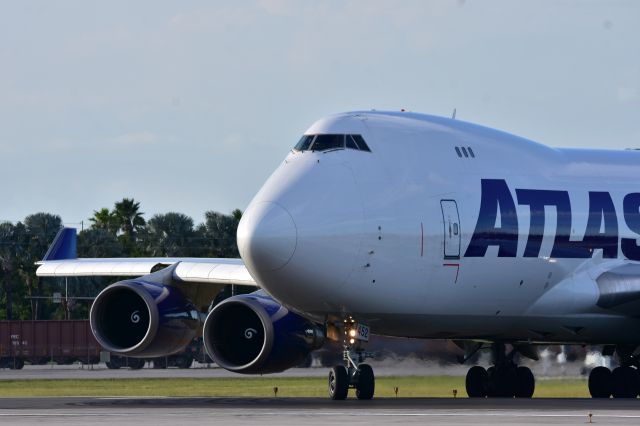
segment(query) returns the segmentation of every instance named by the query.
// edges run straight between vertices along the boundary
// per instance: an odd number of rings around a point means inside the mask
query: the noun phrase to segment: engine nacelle
[[[320,348],[324,342],[324,334],[318,326],[301,316],[290,311],[268,296],[260,292],[232,297],[219,304],[210,312],[205,321],[203,333],[205,347],[210,357],[221,367],[234,372],[248,374],[264,374],[282,371],[300,364],[311,351]]]
[[[165,356],[178,352],[188,345],[197,334],[200,324],[199,315],[194,305],[184,297],[178,288],[161,284],[147,280],[143,277],[139,279],[125,280],[111,285],[103,290],[94,301],[90,314],[91,329],[97,341],[107,350],[111,352],[132,357],[146,357]]]

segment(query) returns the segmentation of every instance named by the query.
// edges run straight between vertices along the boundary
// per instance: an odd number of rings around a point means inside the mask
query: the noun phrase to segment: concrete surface
[[[123,425],[150,426],[173,425],[185,426],[210,424],[283,425],[316,425],[339,424],[362,425],[413,424],[446,425],[576,425],[589,423],[588,413],[592,414],[591,422],[598,425],[628,425],[640,423],[640,400],[542,399],[523,400],[505,399],[425,399],[419,398],[375,399],[371,401],[350,400],[338,402],[313,398],[142,398],[2,398],[0,402],[0,424],[21,425]]]

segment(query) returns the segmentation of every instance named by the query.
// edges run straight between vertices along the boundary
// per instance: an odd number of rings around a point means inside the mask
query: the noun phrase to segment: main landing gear
[[[593,369],[589,375],[588,384],[590,395],[594,398],[609,398],[612,396],[615,398],[636,398],[640,393],[640,376],[638,368],[640,364],[640,361],[637,356],[632,355],[633,350],[629,351],[628,348],[619,348],[615,349],[621,365],[612,371],[609,368],[600,366]]]
[[[530,369],[523,366],[518,366],[514,363],[513,358],[515,354],[515,350],[507,355],[504,344],[495,342],[492,346],[494,366],[486,369],[480,366],[475,366],[470,368],[466,376],[466,389],[469,397],[478,397],[531,398],[535,390],[535,379]]]
[[[343,354],[345,365],[338,365],[332,368],[329,373],[328,383],[329,397],[333,400],[346,400],[350,388],[355,389],[357,398],[361,400],[369,400],[373,398],[375,390],[375,378],[372,366],[363,362],[368,358],[372,357],[371,353],[364,351],[360,345],[360,341],[365,339],[358,339],[360,333],[355,331],[359,326],[351,321],[350,326],[345,328],[344,350]],[[367,332],[367,340],[368,338],[368,328],[366,328]]]

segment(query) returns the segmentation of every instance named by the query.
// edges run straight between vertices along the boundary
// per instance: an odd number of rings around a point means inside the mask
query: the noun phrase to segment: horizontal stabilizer
[[[47,251],[42,261],[77,259],[77,232],[75,228],[61,228],[58,232],[54,240]]]

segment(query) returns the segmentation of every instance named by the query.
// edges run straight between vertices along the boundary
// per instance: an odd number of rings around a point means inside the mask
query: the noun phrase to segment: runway
[[[314,398],[71,398],[0,398],[0,423],[15,425],[76,425],[126,425],[147,426],[174,425],[185,426],[211,424],[274,425],[323,425],[330,424],[369,425],[406,424],[453,425],[565,425],[588,424],[590,412],[592,422],[599,425],[640,424],[640,400],[542,399],[523,400],[507,399],[489,399],[387,398],[368,401],[349,400],[338,402]]]

